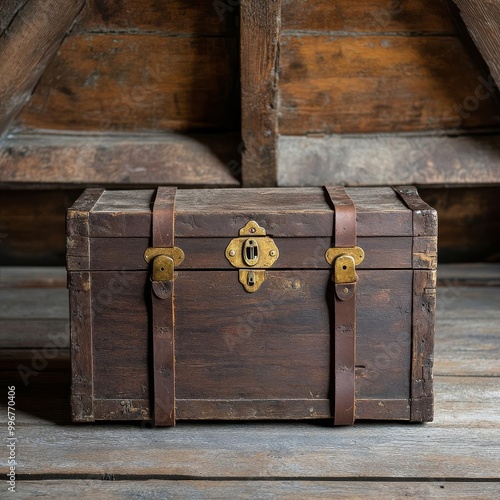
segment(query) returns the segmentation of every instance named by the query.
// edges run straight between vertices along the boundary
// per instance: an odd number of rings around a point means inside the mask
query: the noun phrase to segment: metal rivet
[[[348,288],[346,287],[344,288],[343,289],[343,293],[346,294],[349,292]]]
[[[121,401],[120,404],[121,406],[125,406],[126,402],[125,404],[125,401]]]
[[[274,257],[276,255],[276,251],[275,250],[271,250],[269,254],[270,256]]]
[[[233,249],[231,250],[230,250],[229,254],[232,258],[233,257],[236,255],[236,251]]]
[[[250,233],[255,233],[256,231],[257,230],[253,227],[251,228],[250,229]]]

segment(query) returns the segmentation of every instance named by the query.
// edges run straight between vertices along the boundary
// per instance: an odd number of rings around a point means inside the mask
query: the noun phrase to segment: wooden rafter
[[[500,41],[500,1],[496,0],[454,0],[460,10],[463,19],[473,39],[488,65],[492,75],[499,87],[500,85],[500,57],[499,53]]]
[[[5,132],[10,122],[22,108],[29,98],[33,89],[43,72],[83,5],[84,0],[29,0],[18,12],[6,31],[0,36],[0,136]]]

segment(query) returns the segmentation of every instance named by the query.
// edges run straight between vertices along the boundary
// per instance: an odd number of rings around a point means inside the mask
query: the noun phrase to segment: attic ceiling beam
[[[10,122],[18,113],[29,99],[34,88],[51,58],[53,56],[83,5],[85,0],[29,0],[17,14],[6,31],[1,34],[0,39],[0,136],[5,132]]]
[[[500,0],[453,0],[459,9],[464,22],[468,29],[471,36],[489,67],[492,75],[495,80],[498,87],[500,87],[500,57],[499,53],[500,41]]]

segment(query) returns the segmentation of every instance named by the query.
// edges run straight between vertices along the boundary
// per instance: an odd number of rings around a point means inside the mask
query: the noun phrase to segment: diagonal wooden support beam
[[[278,157],[277,141],[278,137],[278,113],[277,92],[281,6],[281,0],[242,0],[240,6],[240,47],[241,69],[242,123],[242,136],[244,147],[242,162],[242,180],[245,187],[276,186]]]
[[[500,87],[500,55],[499,51],[500,43],[500,0],[454,0],[468,29],[471,36],[489,67],[496,84]]]
[[[22,108],[29,98],[32,91],[51,58],[58,48],[66,33],[84,4],[84,0],[29,0],[17,14],[6,31],[0,37],[0,136],[5,132],[10,122]]]

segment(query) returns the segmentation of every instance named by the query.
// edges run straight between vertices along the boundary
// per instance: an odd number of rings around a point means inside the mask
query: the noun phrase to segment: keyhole
[[[259,250],[257,241],[252,239],[248,239],[244,245],[243,252],[243,256],[244,260],[247,265],[252,266],[256,265],[259,259]]]

